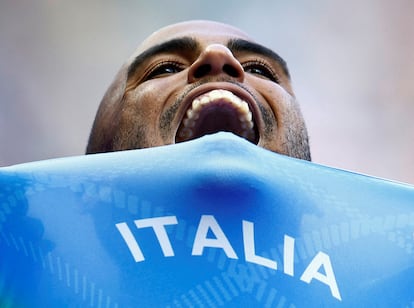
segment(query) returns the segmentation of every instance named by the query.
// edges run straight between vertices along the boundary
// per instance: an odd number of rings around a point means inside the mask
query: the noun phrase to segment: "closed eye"
[[[251,74],[258,76],[258,77],[267,79],[272,81],[276,83],[279,83],[279,79],[274,71],[265,63],[261,61],[251,61],[249,62],[243,63],[243,67],[245,72]]]
[[[145,76],[145,80],[150,80],[152,79],[166,77],[180,72],[185,69],[184,68],[180,63],[170,61],[166,61],[158,64],[148,72],[146,78]]]

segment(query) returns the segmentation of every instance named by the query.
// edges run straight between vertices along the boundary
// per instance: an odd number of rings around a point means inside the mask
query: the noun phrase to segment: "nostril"
[[[230,76],[236,78],[240,77],[240,71],[238,69],[231,65],[227,64],[226,63],[223,67],[223,71]]]
[[[201,78],[205,76],[210,73],[212,69],[211,66],[212,65],[206,64],[200,66],[195,70],[194,75],[195,78]]]
[[[204,64],[200,66],[194,71],[193,77],[197,78],[201,78],[211,73],[213,67],[209,64]],[[226,64],[222,67],[222,71],[232,77],[236,78],[240,77],[240,72],[237,68],[232,65],[228,64]]]

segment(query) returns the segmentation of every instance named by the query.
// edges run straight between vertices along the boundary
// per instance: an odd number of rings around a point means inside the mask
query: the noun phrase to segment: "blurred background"
[[[288,62],[295,90],[308,125],[314,162],[339,168],[414,184],[414,0],[350,0],[346,1],[316,0],[311,1],[237,0],[126,1],[0,0],[0,166],[45,159],[83,154],[98,104],[121,65],[145,37],[162,26],[189,19],[209,19],[229,23],[244,30],[261,43],[275,50]]]

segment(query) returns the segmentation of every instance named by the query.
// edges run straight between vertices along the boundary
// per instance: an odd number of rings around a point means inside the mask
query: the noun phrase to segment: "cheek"
[[[152,83],[147,84],[143,84],[138,87],[135,90],[127,92],[124,99],[124,107],[122,111],[123,114],[129,117],[140,118],[140,120],[149,123],[155,124],[162,109],[165,101],[163,94],[164,92],[158,87]]]
[[[171,78],[159,78],[139,85],[138,87],[125,93],[123,101],[123,105],[121,111],[121,130],[125,133],[134,134],[138,126],[140,130],[141,139],[145,140],[145,144],[141,147],[157,146],[167,144],[171,139],[163,130],[164,125],[162,122],[163,116],[170,105],[176,100],[176,88],[180,86],[178,82],[174,82]]]
[[[173,76],[166,78],[160,78],[149,81],[142,84],[132,91],[128,92],[128,101],[134,102],[140,112],[150,115],[159,115],[175,101],[180,88],[184,86],[180,77],[176,74],[178,76]]]
[[[267,106],[271,111],[276,119],[278,126],[284,122],[284,118],[291,108],[295,108],[292,104],[294,100],[290,94],[281,86],[270,82],[264,82],[257,86],[256,85],[256,90],[260,93]]]
[[[122,109],[120,111],[120,124],[117,133],[117,148],[122,149],[143,148],[158,145],[160,142],[156,128],[158,117],[160,104],[157,100],[158,98],[151,89],[151,87],[139,87],[124,94]]]

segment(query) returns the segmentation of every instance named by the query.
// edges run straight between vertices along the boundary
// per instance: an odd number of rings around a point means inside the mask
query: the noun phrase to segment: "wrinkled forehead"
[[[216,43],[226,44],[229,40],[237,38],[246,40],[253,41],[248,35],[239,29],[229,25],[216,22],[206,21],[190,21],[176,24],[163,28],[155,32],[146,39],[138,48],[134,54],[136,55],[141,53],[149,48],[175,38],[186,37],[194,38],[201,46]]]

